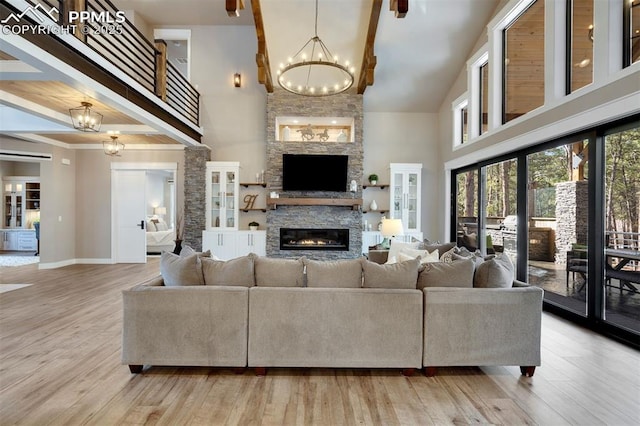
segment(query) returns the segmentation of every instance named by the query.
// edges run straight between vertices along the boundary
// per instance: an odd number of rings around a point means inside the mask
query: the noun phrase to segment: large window
[[[593,82],[593,40],[594,36],[593,17],[593,0],[569,0],[568,5],[568,10],[569,24],[567,27],[567,38],[570,42],[567,53],[568,58],[567,65],[568,82],[567,83],[567,94],[572,92]]]
[[[544,77],[544,0],[537,0],[505,29],[503,37],[504,47],[503,117],[503,124],[543,105],[545,88]]]
[[[516,267],[516,278],[545,289],[544,303],[546,308],[629,341],[638,341],[640,327],[640,116],[545,143],[453,172],[455,205],[452,232],[459,244],[473,243],[486,252],[509,256]]]
[[[485,133],[488,129],[488,110],[489,100],[488,102],[489,94],[489,64],[487,60],[479,69],[480,77],[480,89],[479,130],[479,134]]]
[[[624,5],[624,14],[625,18],[624,27],[625,31],[624,46],[624,66],[627,66],[640,60],[640,0],[625,0]]]

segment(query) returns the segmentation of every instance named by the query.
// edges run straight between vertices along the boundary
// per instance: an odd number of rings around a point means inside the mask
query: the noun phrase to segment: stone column
[[[557,251],[556,256],[556,263],[562,264],[566,264],[566,252],[571,249],[572,243],[583,244],[587,245],[588,231],[588,182],[584,180],[580,181],[574,181],[564,182],[556,184],[556,239],[555,239]]]
[[[183,211],[183,245],[187,244],[196,250],[201,252],[202,246],[202,232],[206,227],[205,204],[206,206],[206,162],[210,160],[210,149],[206,146],[191,146],[184,149],[185,160],[184,173],[184,209],[178,208],[178,212]]]

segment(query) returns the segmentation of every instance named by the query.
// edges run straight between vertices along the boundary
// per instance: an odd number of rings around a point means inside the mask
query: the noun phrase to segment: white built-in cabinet
[[[416,163],[390,163],[390,218],[401,219],[404,227],[404,234],[413,236],[418,239],[422,240],[421,223],[421,182],[422,164]]]
[[[227,260],[253,253],[263,256],[266,255],[266,231],[251,231],[239,230],[239,199],[240,185],[239,178],[240,166],[239,162],[207,162],[206,173],[206,228],[203,232],[202,251],[209,250],[220,259]]]
[[[239,182],[239,169],[240,167],[238,162],[207,162],[206,169],[206,212],[207,230],[237,230],[239,209],[238,204]]]
[[[204,231],[202,244],[203,251],[210,250],[214,255],[223,260],[227,260],[253,253],[262,256],[266,256],[266,231]]]

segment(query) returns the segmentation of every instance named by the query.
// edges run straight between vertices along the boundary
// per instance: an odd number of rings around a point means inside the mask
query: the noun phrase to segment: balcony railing
[[[167,61],[166,50],[159,49],[150,41],[128,20],[121,23],[103,25],[90,20],[84,23],[72,22],[76,27],[75,36],[124,73],[136,81],[147,90],[160,98],[193,124],[199,125],[199,93],[184,76]],[[60,11],[57,24],[66,25],[70,9],[82,2],[73,2],[62,0],[28,0],[33,5],[42,4],[50,8],[54,7]],[[98,16],[102,13],[114,17],[120,11],[108,0],[84,0],[85,11]]]

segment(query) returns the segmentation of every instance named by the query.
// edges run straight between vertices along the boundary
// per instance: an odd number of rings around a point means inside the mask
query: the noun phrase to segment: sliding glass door
[[[587,175],[589,140],[578,138],[567,143],[532,153],[527,155],[527,179],[528,255],[528,282],[545,289],[545,299],[566,309],[581,315],[586,315],[589,280],[588,272],[589,198]]]
[[[535,146],[453,172],[454,189],[452,209],[452,237],[461,245],[479,249],[488,254],[501,252],[510,257],[516,268],[516,277],[545,290],[545,308],[628,341],[637,341],[640,334],[640,121],[627,120]]]
[[[622,131],[616,131],[605,136],[604,207],[604,246],[602,251],[604,256],[604,285],[606,289],[604,293],[604,320],[619,327],[634,331],[640,331],[640,126]]]

